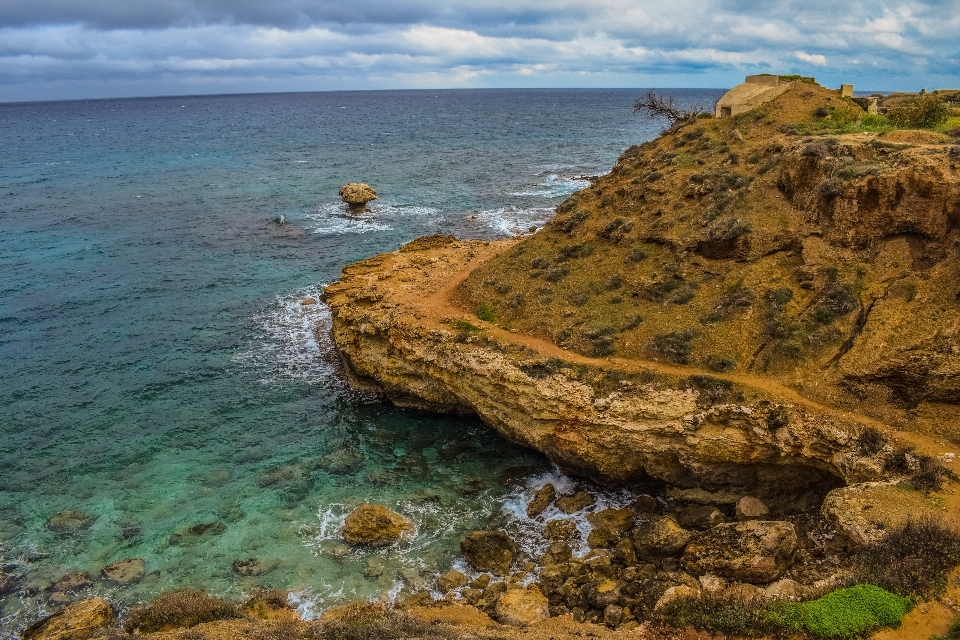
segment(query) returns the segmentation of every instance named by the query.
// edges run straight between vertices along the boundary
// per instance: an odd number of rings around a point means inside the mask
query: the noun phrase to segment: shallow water
[[[235,597],[261,586],[298,589],[306,614],[354,597],[375,597],[428,584],[456,561],[459,539],[472,528],[506,526],[535,550],[537,527],[522,516],[522,497],[553,471],[542,456],[506,442],[477,420],[398,411],[379,397],[350,391],[338,373],[325,332],[310,330],[329,321],[325,306],[299,304],[336,278],[343,265],[432,232],[487,239],[515,234],[548,220],[562,198],[587,184],[577,177],[605,173],[625,147],[653,137],[659,127],[630,112],[639,90],[488,91],[288,94],[0,104],[0,356],[4,365],[0,399],[0,563],[24,581],[0,602],[0,634],[11,634],[51,608],[49,586],[66,573],[84,570],[96,580],[87,593],[106,593],[126,605],[188,584]],[[414,519],[418,536],[390,550],[364,551],[344,547],[336,534],[345,512],[362,501],[380,502]],[[129,556],[145,559],[148,576],[135,586],[113,589],[95,579],[103,565]],[[366,215],[352,215],[338,202],[337,189],[347,181],[369,181],[381,195]],[[67,507],[96,517],[89,527],[66,535],[46,528],[46,520]],[[259,558],[264,574],[244,578],[232,570],[234,560]],[[681,92],[683,99],[709,104],[718,92]],[[218,522],[203,535],[190,534],[190,526]]]

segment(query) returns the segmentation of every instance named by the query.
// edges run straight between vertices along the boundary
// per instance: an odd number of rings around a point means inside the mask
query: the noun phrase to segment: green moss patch
[[[849,638],[860,637],[875,629],[883,627],[899,628],[904,616],[911,609],[911,601],[875,586],[865,584],[838,590],[810,602],[781,604],[774,607],[768,612],[768,619],[775,624],[793,632],[805,631],[819,638]]]

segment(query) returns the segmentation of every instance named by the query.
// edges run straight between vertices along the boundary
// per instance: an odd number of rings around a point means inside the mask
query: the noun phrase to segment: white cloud
[[[793,56],[801,61],[820,66],[824,66],[827,64],[827,60],[825,56],[821,54],[811,54],[801,51],[796,51]]]

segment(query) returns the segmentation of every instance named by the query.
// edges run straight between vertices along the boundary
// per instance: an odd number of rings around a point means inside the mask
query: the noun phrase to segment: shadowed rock
[[[461,550],[469,564],[477,571],[494,573],[496,575],[504,575],[508,573],[518,549],[513,540],[504,531],[478,531],[472,533],[461,542]]]

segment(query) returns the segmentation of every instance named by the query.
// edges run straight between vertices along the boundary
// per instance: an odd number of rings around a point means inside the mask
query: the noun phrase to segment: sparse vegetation
[[[695,330],[689,329],[655,336],[650,345],[650,350],[654,355],[666,358],[678,364],[689,364],[692,350],[691,342],[696,335]]]
[[[376,602],[357,602],[345,606],[334,619],[324,623],[319,636],[322,640],[398,640],[402,638],[421,638],[425,640],[452,639],[457,635],[446,625],[425,623],[410,615]]]
[[[649,117],[667,120],[671,127],[677,125],[695,121],[702,117],[708,117],[712,115],[704,109],[700,104],[687,108],[680,107],[673,96],[663,96],[649,90],[643,97],[637,99],[634,105],[634,112],[646,113]]]
[[[766,601],[763,597],[749,598],[738,595],[729,595],[722,592],[702,592],[699,596],[679,598],[671,602],[655,614],[654,621],[677,628],[692,627],[698,631],[707,631],[742,636],[756,636],[775,630],[766,615]]]
[[[497,310],[493,304],[485,302],[478,305],[475,312],[477,317],[481,320],[489,322],[494,322],[497,317]]]
[[[903,103],[888,110],[887,117],[893,126],[903,128],[911,128],[932,129],[947,122],[953,112],[953,108],[940,95],[932,94],[918,95],[907,99]]]
[[[183,589],[162,594],[145,606],[135,608],[130,611],[124,628],[129,632],[136,631],[147,633],[178,628],[188,628],[202,623],[240,617],[237,605],[229,601],[208,595],[204,591],[193,589]]]

